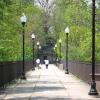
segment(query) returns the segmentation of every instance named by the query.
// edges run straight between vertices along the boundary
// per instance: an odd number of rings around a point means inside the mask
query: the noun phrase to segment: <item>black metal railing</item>
[[[4,85],[11,82],[12,81],[21,77],[23,71],[21,70],[23,70],[22,66],[23,62],[22,61],[18,61],[16,62],[4,62],[0,63],[0,87],[4,87]],[[33,66],[32,65],[32,61],[25,61],[25,71],[27,71],[31,70]]]

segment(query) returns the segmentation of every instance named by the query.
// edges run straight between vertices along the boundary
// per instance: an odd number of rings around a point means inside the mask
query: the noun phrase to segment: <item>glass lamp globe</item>
[[[39,41],[38,40],[37,45],[39,45]]]
[[[59,39],[59,43],[63,42],[61,41],[63,40]]]
[[[54,46],[57,47],[57,44]]]
[[[27,18],[24,13],[23,13],[21,17],[20,16],[20,20],[23,26],[24,26],[27,21]]]
[[[39,49],[41,49],[41,46],[39,46]]]
[[[66,27],[65,32],[65,33],[69,33],[70,31],[68,27]]]
[[[31,35],[32,39],[35,39],[35,35],[33,34]]]

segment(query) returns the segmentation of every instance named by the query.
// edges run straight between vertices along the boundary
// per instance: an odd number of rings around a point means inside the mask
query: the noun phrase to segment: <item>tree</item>
[[[62,46],[64,47],[65,43],[65,37],[64,30],[66,26],[68,26],[70,27],[69,42],[69,56],[70,60],[76,60],[87,61],[91,61],[91,32],[92,34],[91,29],[91,18],[92,20],[91,11],[91,7],[87,5],[87,3],[83,0],[56,0],[56,6],[54,10],[52,21],[54,29],[55,34],[59,36],[56,37],[62,38],[63,42]],[[98,56],[97,55],[100,53],[98,52],[100,49],[99,44],[97,44],[99,43],[100,40],[97,38],[100,38],[99,35],[96,35],[96,44],[96,48],[98,48],[96,52],[96,58],[97,61],[100,60]],[[100,13],[100,9],[97,9],[98,14],[96,13],[97,14],[97,18],[100,18],[98,17]],[[97,23],[96,28],[97,29],[99,29],[100,26]],[[98,43],[97,43],[97,41],[99,42]],[[59,55],[59,50],[58,53]],[[99,22],[98,20],[97,22]],[[64,55],[63,53],[62,55]]]

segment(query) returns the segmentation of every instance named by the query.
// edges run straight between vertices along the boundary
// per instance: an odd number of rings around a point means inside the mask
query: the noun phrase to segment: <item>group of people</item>
[[[37,60],[36,58],[36,63],[39,70],[41,67],[41,62],[39,58]],[[46,68],[47,69],[48,69],[49,61],[50,60],[46,59],[44,61]]]

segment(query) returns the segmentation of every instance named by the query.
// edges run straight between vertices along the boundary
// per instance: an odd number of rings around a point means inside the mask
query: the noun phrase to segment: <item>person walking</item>
[[[39,57],[37,60],[36,58],[36,61],[38,69],[39,69],[40,61]]]
[[[46,69],[48,69],[49,61],[50,60],[46,59],[44,60],[46,67]]]

